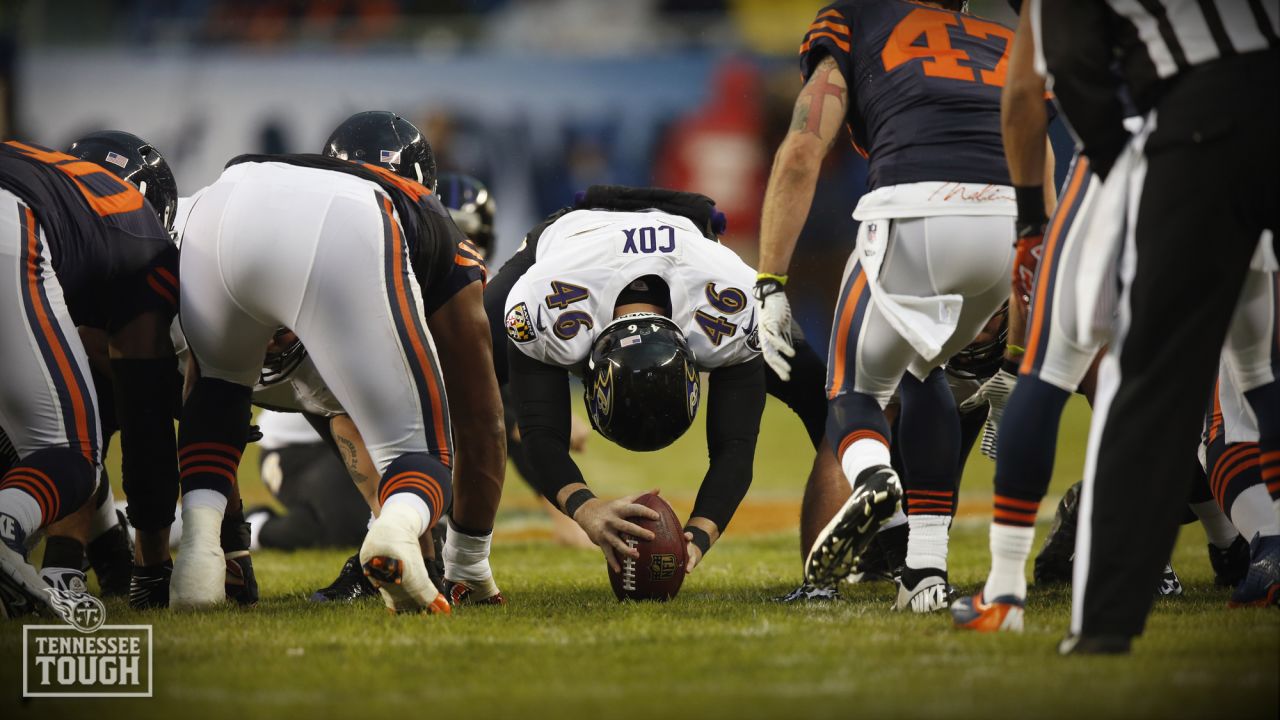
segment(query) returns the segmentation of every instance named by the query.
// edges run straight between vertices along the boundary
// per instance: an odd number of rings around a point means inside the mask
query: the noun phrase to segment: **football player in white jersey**
[[[634,503],[636,495],[610,501],[595,497],[569,453],[570,417],[569,374],[582,375],[588,416],[596,431],[625,448],[648,452],[667,446],[688,430],[702,402],[701,372],[709,372],[707,429],[710,463],[685,529],[691,571],[724,531],[751,483],[754,452],[768,382],[758,348],[756,306],[749,294],[756,272],[716,239],[724,230],[723,216],[705,196],[664,190],[595,185],[577,199],[574,207],[557,212],[529,233],[522,247],[485,290],[492,323],[501,323],[508,371],[498,379],[508,381],[533,482],[548,499],[578,523],[616,569],[621,555],[636,556],[622,536],[653,536],[630,519],[656,517],[656,512]],[[813,379],[815,396],[821,392],[820,370]]]

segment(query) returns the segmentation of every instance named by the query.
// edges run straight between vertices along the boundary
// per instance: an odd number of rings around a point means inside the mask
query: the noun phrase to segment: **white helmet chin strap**
[[[420,184],[424,184],[424,179],[420,164],[421,163],[415,162],[413,166],[414,166],[416,177],[417,175],[417,180]]]
[[[144,180],[139,182],[138,188],[139,192],[145,196],[146,192],[146,181]]]

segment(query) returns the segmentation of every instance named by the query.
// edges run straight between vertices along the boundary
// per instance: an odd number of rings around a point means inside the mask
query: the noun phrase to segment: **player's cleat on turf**
[[[1072,582],[1073,564],[1080,492],[1082,484],[1078,481],[1065,492],[1055,511],[1055,516],[1040,552],[1035,558],[1033,576],[1036,585],[1068,584]]]
[[[486,582],[458,582],[450,580],[444,580],[447,596],[451,605],[505,605],[507,601],[491,576]]]
[[[26,560],[23,554],[13,549],[8,542],[0,542],[0,615],[4,618],[15,618],[45,611],[48,607],[47,595],[44,591],[48,586],[33,567]],[[21,546],[21,540],[14,544]]]
[[[259,599],[259,591],[250,553],[246,550],[225,553],[226,572],[224,582],[224,591],[227,599],[233,601],[242,606],[255,606]]]
[[[378,592],[365,576],[358,554],[352,556],[346,560],[339,575],[331,584],[312,593],[309,599],[313,602],[353,602],[362,598],[378,596]]]
[[[859,560],[879,529],[896,511],[903,496],[897,474],[889,466],[879,465],[868,468],[860,473],[855,483],[855,488],[850,497],[817,537],[805,563],[805,582],[823,588],[833,586],[853,573]]]
[[[881,529],[873,539],[855,567],[854,571],[845,580],[851,583],[878,582],[876,581],[893,582],[901,575],[905,564],[909,528],[905,523],[894,527]]]
[[[898,594],[892,610],[900,612],[927,613],[947,611],[955,597],[955,591],[949,583],[946,571],[931,568],[915,569],[906,567],[898,581]]]
[[[1059,644],[1058,650],[1061,655],[1113,655],[1128,654],[1131,648],[1132,638],[1125,636],[1106,635],[1102,636],[1084,636],[1069,634]]]
[[[176,609],[197,608],[215,605],[225,601],[226,597],[225,581],[226,571],[226,562],[220,539],[223,514],[219,509],[202,506],[182,508],[183,533],[170,584],[170,607]]]
[[[155,566],[132,566],[129,590],[129,606],[135,610],[142,610],[168,607],[170,583],[173,567],[171,560]]]
[[[1249,566],[1247,575],[1233,593],[1227,605],[1232,608],[1280,606],[1280,536],[1263,537],[1258,534],[1250,544],[1251,554],[1253,559]]]
[[[1163,597],[1178,596],[1183,594],[1183,587],[1179,577],[1170,565],[1166,564],[1156,589],[1156,596]]]
[[[774,602],[793,604],[808,603],[812,602],[821,603],[839,601],[841,597],[837,586],[820,587],[804,583],[788,594],[774,598]]]
[[[421,526],[416,510],[399,505],[391,505],[383,508],[382,513],[371,525],[360,550],[360,559],[365,575],[379,591],[388,610],[394,613],[408,613],[421,612],[449,614],[451,609],[445,594],[440,593],[430,578],[424,561],[417,534],[412,528]]]
[[[53,567],[47,567],[40,570],[39,575],[48,585],[59,592],[83,594],[88,592],[86,576],[84,572],[77,569]]]
[[[86,554],[89,564],[96,576],[101,597],[126,597],[130,591],[133,558],[134,552],[131,533],[123,512],[116,510],[119,523],[101,534],[86,546]]]
[[[1208,555],[1215,575],[1214,584],[1219,587],[1236,587],[1246,577],[1250,563],[1249,543],[1241,536],[1237,536],[1228,548],[1219,548],[1210,543],[1208,547]]]
[[[955,627],[983,632],[1022,632],[1024,620],[1024,600],[1013,595],[1000,596],[988,602],[983,599],[983,592],[979,591],[976,595],[958,600],[951,605],[951,613]]]

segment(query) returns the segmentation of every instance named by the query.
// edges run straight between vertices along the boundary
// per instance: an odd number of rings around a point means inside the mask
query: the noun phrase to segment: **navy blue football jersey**
[[[156,310],[169,319],[176,313],[178,293],[178,251],[150,205],[135,187],[96,164],[33,144],[10,141],[0,144],[0,186],[21,198],[32,210],[42,231],[70,314],[75,324],[113,331],[147,310]]]
[[[848,124],[856,149],[869,159],[869,189],[906,183],[940,181],[1010,184],[1001,138],[1000,103],[1014,31],[1002,25],[963,13],[949,11],[902,0],[845,0],[823,8],[807,31],[799,53],[806,82],[824,57],[833,57],[849,87]]]

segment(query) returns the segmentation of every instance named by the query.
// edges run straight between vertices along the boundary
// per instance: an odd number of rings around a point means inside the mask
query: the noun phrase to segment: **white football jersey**
[[[526,355],[548,364],[577,370],[584,364],[596,337],[613,319],[616,300],[629,283],[647,274],[661,277],[670,288],[673,321],[682,329],[698,368],[705,371],[746,362],[758,354],[757,307],[751,293],[757,273],[730,249],[704,236],[689,219],[655,210],[636,212],[581,210],[566,214],[543,231],[537,243],[535,264],[516,282],[506,300],[505,333]]]

